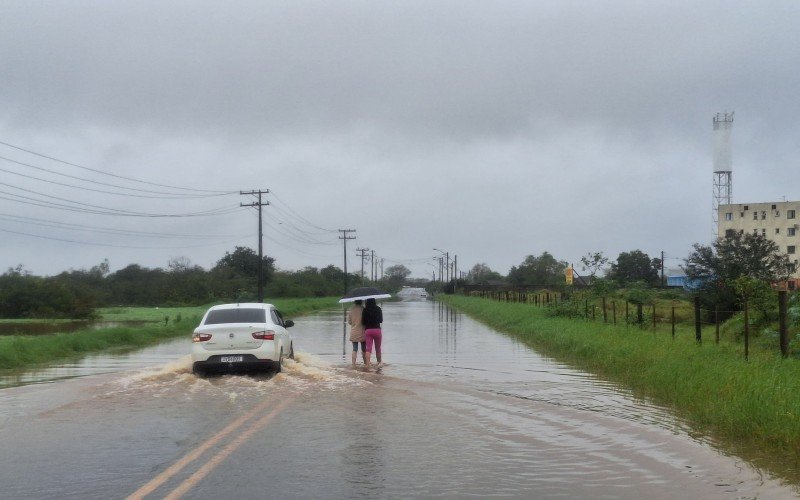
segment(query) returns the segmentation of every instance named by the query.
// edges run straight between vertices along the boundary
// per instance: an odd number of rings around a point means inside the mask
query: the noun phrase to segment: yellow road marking
[[[271,404],[271,401],[265,401],[257,406],[247,413],[234,421],[161,473],[139,489],[127,497],[128,500],[139,500],[150,494],[165,482],[180,471],[190,463],[195,460],[229,434],[240,427],[248,420]]]
[[[178,487],[164,498],[168,500],[176,500],[180,498],[196,485],[211,472],[232,453],[251,437],[256,432],[266,426],[289,402],[285,400],[269,413],[258,420],[249,428],[238,436],[235,440],[228,445],[210,459],[199,469],[182,483]]]

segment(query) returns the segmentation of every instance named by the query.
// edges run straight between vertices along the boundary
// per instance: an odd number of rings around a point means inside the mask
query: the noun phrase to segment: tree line
[[[88,269],[71,270],[49,277],[34,276],[21,266],[10,268],[0,276],[0,318],[92,318],[97,307],[122,306],[183,306],[227,302],[256,301],[259,258],[255,250],[245,247],[236,247],[233,251],[227,252],[208,270],[193,264],[185,257],[171,258],[166,268],[148,268],[135,263],[111,273],[108,260]],[[333,264],[323,268],[306,267],[296,271],[277,270],[274,258],[263,256],[263,281],[265,296],[269,298],[337,296],[343,294],[344,272]],[[397,291],[404,284],[409,284],[410,271],[402,265],[388,267],[385,276],[377,283],[390,291]],[[363,282],[359,275],[348,273],[348,283],[353,287]]]
[[[209,271],[191,263],[185,256],[171,259],[166,268],[149,268],[134,264],[110,273],[109,262],[105,261],[87,270],[70,270],[51,277],[32,276],[21,266],[9,269],[0,276],[0,318],[50,317],[90,318],[97,307],[118,306],[165,306],[198,305],[219,302],[252,301],[256,299],[259,258],[255,251],[246,247],[237,247],[231,252],[226,252]],[[707,305],[733,311],[748,297],[755,299],[764,296],[771,284],[785,279],[794,271],[787,257],[779,253],[776,245],[761,235],[735,233],[708,246],[696,244],[683,265],[690,284]],[[558,290],[565,287],[565,271],[569,264],[546,251],[537,256],[528,255],[505,275],[492,270],[485,262],[474,265],[464,278],[444,284],[424,279],[408,280],[411,273],[404,265],[391,266],[376,284],[393,293],[405,285],[425,287],[430,292],[452,292],[462,284],[504,284],[516,286],[540,286]],[[647,297],[647,290],[661,286],[661,260],[649,256],[639,249],[620,253],[613,262],[601,252],[588,252],[581,260],[581,270],[589,286],[601,297],[621,288],[629,289],[631,297]],[[263,256],[263,284],[266,297],[336,296],[343,292],[344,272],[333,264],[323,268],[308,267],[295,271],[277,270],[274,258]],[[352,288],[363,282],[357,273],[349,274],[347,281]]]

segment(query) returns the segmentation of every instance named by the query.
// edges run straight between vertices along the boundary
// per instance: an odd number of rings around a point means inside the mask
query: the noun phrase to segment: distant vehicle
[[[254,371],[273,370],[280,373],[282,367],[282,362],[285,357],[294,358],[293,340],[286,329],[294,325],[293,321],[284,319],[278,310],[272,304],[256,303],[243,303],[212,306],[205,314],[200,324],[194,331],[192,349],[193,372],[201,375],[208,372],[235,371]]]
[[[427,291],[423,288],[413,287],[403,286],[401,290],[397,293],[397,297],[404,301],[423,301],[428,299]]]

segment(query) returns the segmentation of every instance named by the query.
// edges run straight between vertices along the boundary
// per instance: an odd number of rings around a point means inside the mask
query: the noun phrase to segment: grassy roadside
[[[198,307],[148,308],[125,307],[100,309],[101,321],[146,321],[145,326],[133,327],[120,327],[86,330],[42,336],[13,335],[0,337],[0,370],[19,370],[63,359],[75,358],[90,353],[111,349],[134,349],[152,345],[167,339],[189,335],[197,325],[208,306]],[[283,314],[285,318],[292,319],[297,316],[324,309],[334,309],[338,307],[337,298],[302,298],[300,299],[280,299],[272,302]]]
[[[494,302],[486,299],[455,296],[440,296],[440,300],[499,330],[510,334],[544,354],[597,374],[631,389],[637,396],[650,399],[673,410],[676,414],[692,423],[693,427],[721,446],[796,484],[800,484],[800,361],[765,352],[757,352],[747,362],[742,357],[740,348],[732,344],[695,343],[693,330],[683,328],[677,331],[675,341],[667,331],[655,333],[630,327],[548,316],[545,311],[527,304]],[[714,335],[703,335],[708,340]]]

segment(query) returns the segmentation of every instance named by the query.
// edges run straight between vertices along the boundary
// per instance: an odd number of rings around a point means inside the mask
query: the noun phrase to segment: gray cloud
[[[163,183],[230,189],[272,188],[289,204],[321,227],[358,227],[361,242],[397,259],[425,257],[433,246],[453,248],[467,265],[484,261],[504,272],[529,254],[547,250],[570,261],[593,249],[615,254],[635,248],[684,256],[692,243],[710,235],[710,118],[716,111],[734,110],[734,196],[755,199],[800,198],[785,179],[791,178],[797,153],[798,26],[800,5],[789,1],[758,5],[724,2],[452,2],[445,2],[137,2],[8,2],[0,6],[0,64],[4,68],[0,98],[0,139],[87,165]],[[167,250],[141,252],[85,247],[76,255],[53,257],[61,246],[14,236],[0,253],[2,265],[23,262],[41,273],[88,265],[113,252],[113,261],[165,265]],[[338,246],[294,244],[295,250],[272,246],[282,266],[339,264]],[[185,250],[195,261],[207,266],[229,247]],[[194,220],[156,226],[169,231],[203,232],[210,222]],[[254,222],[242,213],[223,222],[236,234],[248,234]],[[1,212],[24,210],[17,204],[0,200]]]

